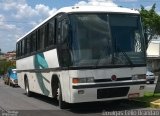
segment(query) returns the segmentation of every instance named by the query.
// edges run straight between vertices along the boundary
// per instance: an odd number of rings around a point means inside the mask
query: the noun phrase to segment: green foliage
[[[4,60],[0,60],[0,74],[5,74],[7,71],[9,67],[16,68],[16,66],[15,61],[10,61]]]
[[[152,92],[148,92],[144,93],[144,96],[139,98],[136,98],[136,100],[146,103],[146,106],[150,107],[150,102],[153,102],[160,99],[160,93],[153,94],[155,93]]]
[[[140,14],[141,14],[142,20],[144,27],[145,31],[148,35],[148,43],[153,37],[154,36],[160,35],[160,15],[159,17],[158,12],[157,14],[155,10],[156,8],[156,4],[153,4],[153,5],[150,10],[145,9],[142,5],[141,7]]]

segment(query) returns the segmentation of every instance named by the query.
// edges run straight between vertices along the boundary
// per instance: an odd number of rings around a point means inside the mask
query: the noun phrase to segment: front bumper
[[[79,85],[74,85],[72,86],[71,103],[89,102],[100,101],[118,100],[119,99],[128,99],[129,95],[132,94],[138,94],[138,97],[142,97],[143,95],[144,89],[140,89],[142,86],[142,88],[145,87],[146,81],[130,81],[132,82],[127,82],[109,83],[102,83]],[[82,92],[80,94],[80,91],[84,91]]]
[[[133,85],[145,84],[147,82],[145,81],[133,81],[129,82],[125,82],[113,83],[108,83],[98,84],[94,84],[80,85],[73,85],[73,89],[79,89],[92,88],[106,87],[120,86],[124,86]]]

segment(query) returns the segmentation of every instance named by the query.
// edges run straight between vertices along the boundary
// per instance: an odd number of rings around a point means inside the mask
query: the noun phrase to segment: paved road
[[[110,103],[106,102],[86,103],[75,105],[70,109],[64,110],[60,110],[56,101],[54,101],[50,98],[36,94],[35,93],[33,97],[27,97],[24,90],[20,88],[13,88],[3,84],[3,82],[0,78],[0,111],[3,111],[0,115],[6,116],[5,115],[6,112],[11,113],[16,113],[20,114],[17,116],[37,116],[35,115],[42,116],[52,116],[50,115],[59,116],[76,116],[74,115],[81,116],[101,116],[103,115],[103,111],[108,112],[117,111],[121,111],[137,109],[142,109],[140,110],[149,109],[145,107],[145,106],[138,102],[132,101],[128,101],[112,102]]]

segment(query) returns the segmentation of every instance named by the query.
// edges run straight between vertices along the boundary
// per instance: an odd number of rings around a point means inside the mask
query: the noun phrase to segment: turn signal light
[[[72,83],[77,84],[75,83],[79,83],[79,78],[73,78],[72,81]]]
[[[92,77],[88,77],[84,78],[74,78],[72,79],[72,83],[76,84],[77,83],[93,83],[94,82],[94,78]]]

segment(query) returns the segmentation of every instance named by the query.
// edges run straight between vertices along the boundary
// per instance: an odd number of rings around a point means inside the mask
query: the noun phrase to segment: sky
[[[16,49],[16,43],[17,39],[18,39],[41,22],[52,14],[60,8],[62,7],[78,5],[97,4],[99,1],[103,4],[107,2],[118,5],[119,6],[130,8],[140,9],[141,5],[145,7],[146,9],[150,9],[153,4],[156,3],[156,11],[159,15],[160,13],[160,0],[0,0],[0,47],[1,51],[5,53],[9,51],[12,51]]]

